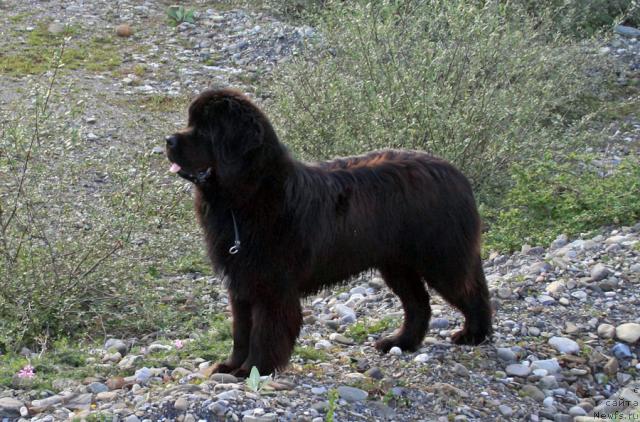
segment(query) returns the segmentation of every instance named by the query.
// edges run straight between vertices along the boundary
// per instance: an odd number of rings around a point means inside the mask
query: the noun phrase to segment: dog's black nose
[[[178,140],[178,138],[174,135],[170,135],[165,138],[166,142],[168,148],[175,148],[177,144]]]

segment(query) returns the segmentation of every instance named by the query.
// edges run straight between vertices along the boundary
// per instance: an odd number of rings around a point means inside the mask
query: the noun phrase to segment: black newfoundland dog
[[[213,264],[225,274],[233,318],[233,350],[228,360],[215,366],[214,371],[246,376],[254,365],[264,375],[287,365],[302,323],[300,298],[374,267],[378,270],[391,290],[400,298],[404,311],[404,323],[395,335],[381,339],[375,345],[384,353],[394,346],[411,351],[419,347],[428,329],[431,311],[425,283],[465,315],[465,325],[451,337],[456,344],[480,344],[491,334],[491,308],[480,256],[480,221],[470,184],[462,173],[446,162],[421,152],[389,150],[326,162],[308,164],[293,159],[279,140],[267,117],[243,93],[230,89],[204,91],[190,104],[187,128],[166,138],[166,148],[172,171],[195,184],[195,208],[205,236],[209,256]]]

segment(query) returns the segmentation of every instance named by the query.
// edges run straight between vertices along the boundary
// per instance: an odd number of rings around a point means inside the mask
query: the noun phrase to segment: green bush
[[[576,155],[560,161],[550,156],[546,156],[525,166],[516,166],[513,171],[514,185],[508,192],[504,201],[505,208],[497,212],[485,211],[488,221],[492,221],[486,237],[487,249],[508,250],[516,249],[524,243],[535,245],[546,245],[561,233],[574,235],[610,224],[635,224],[640,218],[640,164],[637,160],[627,159],[616,166],[606,165],[592,156]]]
[[[300,158],[312,160],[352,154],[380,148],[405,148],[425,150],[454,162],[470,177],[482,196],[501,190],[509,183],[509,167],[515,163],[525,163],[537,156],[541,150],[568,148],[569,138],[561,136],[566,126],[583,117],[572,107],[570,117],[562,105],[577,103],[584,92],[590,92],[583,66],[588,57],[567,39],[551,33],[524,10],[491,2],[483,6],[476,2],[437,0],[425,2],[379,0],[375,2],[328,2],[319,19],[320,38],[303,54],[277,73],[271,90],[275,99],[268,108],[284,140]]]
[[[539,17],[547,15],[558,29],[568,34],[581,37],[590,36],[601,30],[610,28],[614,25],[622,23],[634,26],[640,24],[640,3],[636,0],[554,0],[543,2],[532,0],[522,0],[514,2],[524,5],[530,13]]]

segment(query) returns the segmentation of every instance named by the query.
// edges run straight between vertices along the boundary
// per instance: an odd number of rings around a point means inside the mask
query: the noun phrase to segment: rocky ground
[[[179,342],[149,338],[134,342],[130,339],[109,339],[102,348],[89,350],[87,364],[103,373],[112,369],[128,372],[131,376],[89,376],[79,380],[59,379],[51,391],[30,390],[27,383],[0,392],[0,420],[54,421],[67,419],[144,421],[169,420],[317,421],[424,420],[486,420],[577,421],[602,420],[601,415],[625,414],[629,420],[640,419],[640,226],[611,228],[573,240],[561,235],[550,245],[524,246],[519,254],[493,255],[484,263],[496,310],[494,342],[477,347],[452,346],[449,335],[461,326],[462,316],[434,295],[432,327],[422,349],[412,354],[395,350],[383,357],[373,349],[373,341],[396,328],[402,315],[399,302],[375,274],[367,274],[335,290],[324,292],[305,301],[305,326],[298,342],[302,346],[286,371],[252,384],[228,375],[208,375],[211,362],[199,355],[178,359],[171,355],[194,338],[184,338]],[[2,1],[0,50],[16,49],[44,21],[48,32],[59,32],[68,24],[87,30],[84,37],[103,36],[116,46],[123,59],[114,69],[97,73],[84,70],[60,73],[59,86],[70,102],[84,101],[81,138],[98,143],[114,142],[120,148],[128,148],[118,141],[135,137],[157,141],[184,121],[184,100],[209,85],[234,85],[253,92],[252,83],[295,54],[308,38],[317,36],[313,28],[281,22],[264,13],[230,7],[214,8],[195,2],[184,4],[199,11],[196,24],[166,25],[166,2],[75,1],[62,2]],[[599,53],[616,58],[623,70],[620,83],[640,69],[640,31],[623,27]],[[615,165],[623,155],[637,154],[640,138],[640,120],[631,120],[615,126],[603,141],[603,166]],[[2,76],[1,106],[10,108],[37,77],[17,74]],[[205,276],[204,283],[213,287],[209,305],[215,313],[226,314],[226,296],[217,279]],[[145,117],[139,108],[133,114],[130,104],[141,104],[156,113],[167,98],[177,100],[161,111],[162,120],[148,119],[143,128],[131,123]],[[163,356],[163,365],[146,366],[152,356]],[[188,283],[195,276],[189,275],[178,281]],[[118,24],[122,36],[114,35]],[[153,151],[161,152],[159,141]]]

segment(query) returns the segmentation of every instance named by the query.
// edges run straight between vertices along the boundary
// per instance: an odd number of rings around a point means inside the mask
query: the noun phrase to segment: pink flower
[[[174,341],[174,344],[175,348],[180,349],[184,346],[184,343],[179,339],[178,339]]]
[[[18,377],[21,378],[31,378],[35,377],[34,368],[29,364],[24,367],[18,372]]]

